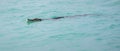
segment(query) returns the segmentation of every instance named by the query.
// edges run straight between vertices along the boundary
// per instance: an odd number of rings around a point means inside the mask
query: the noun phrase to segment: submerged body
[[[55,18],[51,18],[54,19],[60,19],[65,17],[57,17]]]
[[[34,21],[32,22],[37,21],[41,21],[43,20],[39,18],[35,18],[33,19],[28,19],[28,21]]]
[[[36,22],[46,20],[55,20],[65,18],[70,17],[68,18],[79,16],[83,16],[94,15],[92,14],[85,14],[81,15],[77,15],[71,16],[66,16],[56,17],[48,19],[35,18],[33,19],[27,19],[28,22]]]
[[[33,19],[26,19],[29,21],[34,22],[46,20],[51,20],[49,19],[43,19],[39,18],[35,18]],[[60,19],[65,17],[54,17],[56,18],[51,18],[54,19]]]

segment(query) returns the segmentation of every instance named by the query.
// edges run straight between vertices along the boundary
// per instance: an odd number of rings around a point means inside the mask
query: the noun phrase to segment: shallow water
[[[0,43],[0,51],[120,51],[120,8],[120,0],[0,0]],[[41,22],[37,22],[29,24],[27,23],[27,19],[30,18],[41,18],[46,19],[56,17],[58,16],[68,16],[67,18],[56,20],[46,20]],[[77,15],[83,15],[85,14],[89,14],[86,16],[74,16]]]

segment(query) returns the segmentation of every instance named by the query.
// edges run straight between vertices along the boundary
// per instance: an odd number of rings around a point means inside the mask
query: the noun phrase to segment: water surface
[[[120,8],[120,0],[0,0],[0,43],[0,51],[120,51]],[[46,19],[56,17],[59,16],[72,16],[74,17],[62,19],[56,20],[48,20],[40,22],[37,22],[29,24],[27,23],[27,19],[30,18],[41,18]],[[85,14],[89,14],[91,15],[84,16],[73,16],[75,15],[83,15]]]

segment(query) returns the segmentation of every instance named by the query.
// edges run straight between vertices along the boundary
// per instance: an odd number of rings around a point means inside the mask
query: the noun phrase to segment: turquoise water
[[[0,0],[0,43],[0,51],[120,51],[120,0]],[[41,18],[46,19],[56,17],[58,16],[69,16],[72,18],[68,18],[56,20],[48,20],[40,22],[37,22],[29,24],[27,23],[27,19],[30,18]],[[90,14],[86,16],[73,16],[76,15],[85,15],[83,14]]]

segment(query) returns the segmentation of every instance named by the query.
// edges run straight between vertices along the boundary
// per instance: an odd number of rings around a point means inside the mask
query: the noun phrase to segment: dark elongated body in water
[[[65,17],[54,17],[56,18],[46,19],[37,18],[31,19],[27,19],[27,23],[28,25],[35,22],[39,22],[45,20],[55,20],[60,19]]]
[[[49,19],[43,19],[39,18],[35,18],[33,19],[28,19],[28,21],[34,22],[46,20],[51,20]],[[65,18],[63,17],[56,17],[51,19],[56,19],[54,20],[58,19]]]
[[[57,17],[55,18],[51,18],[54,19],[60,19],[65,17]]]
[[[33,19],[28,19],[28,21],[33,21],[33,22],[37,21],[41,21],[43,20],[39,18],[35,18]]]
[[[92,14],[82,14],[84,15],[80,15],[68,16],[56,17],[48,19],[35,18],[33,19],[27,19],[28,22],[36,22],[46,20],[52,20],[50,19],[54,20],[61,19],[61,18],[65,18],[69,17],[70,19],[70,17],[83,16],[94,15]]]

